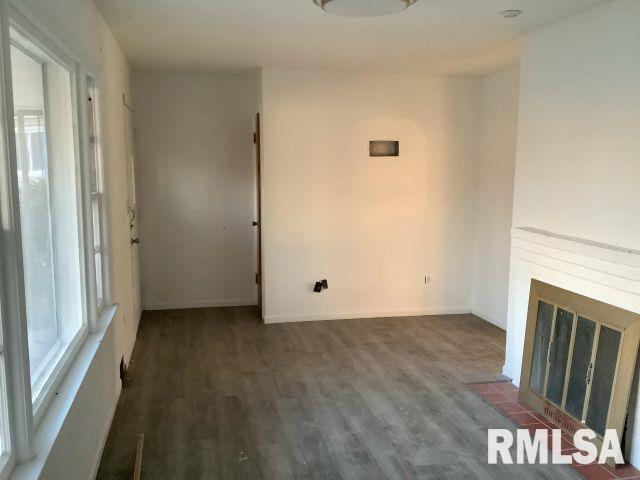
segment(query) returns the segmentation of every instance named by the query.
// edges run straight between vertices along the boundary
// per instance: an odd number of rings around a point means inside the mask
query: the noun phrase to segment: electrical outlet
[[[431,282],[431,277],[430,275],[426,275],[424,278],[424,281],[425,285],[429,285]]]

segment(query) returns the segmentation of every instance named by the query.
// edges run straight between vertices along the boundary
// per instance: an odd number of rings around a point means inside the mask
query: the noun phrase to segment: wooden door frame
[[[258,308],[262,310],[262,283],[263,279],[262,272],[262,230],[261,199],[261,123],[260,112],[255,115],[255,127],[254,138],[256,161],[256,218],[255,225],[257,228],[257,269],[256,278],[258,301]]]

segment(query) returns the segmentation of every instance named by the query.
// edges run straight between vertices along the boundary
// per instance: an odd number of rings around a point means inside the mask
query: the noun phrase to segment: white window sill
[[[51,451],[69,413],[86,375],[95,357],[100,345],[112,323],[118,308],[117,304],[103,309],[100,315],[97,332],[89,334],[58,388],[55,396],[48,406],[35,432],[34,441],[34,456],[30,461],[18,465],[8,479],[13,480],[34,480],[39,479]]]
[[[15,459],[6,454],[0,457],[0,479],[5,480],[9,477],[9,472],[13,467],[14,469]]]

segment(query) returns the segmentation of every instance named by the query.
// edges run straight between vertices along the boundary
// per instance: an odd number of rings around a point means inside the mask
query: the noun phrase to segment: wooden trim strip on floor
[[[140,480],[141,475],[142,459],[144,440],[144,434],[140,434],[138,438],[136,453],[135,463],[133,476],[133,480]]]

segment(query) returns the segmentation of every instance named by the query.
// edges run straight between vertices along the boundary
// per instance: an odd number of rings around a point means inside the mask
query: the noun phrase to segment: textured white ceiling
[[[444,74],[459,73],[480,74],[492,72],[517,61],[519,54],[519,35],[606,2],[608,0],[421,0],[404,12],[390,16],[371,18],[350,18],[326,14],[310,0],[95,0],[131,63],[139,68],[185,71],[231,71],[266,66],[345,69],[372,72],[394,72]],[[502,9],[524,9],[522,17],[506,20],[498,14]]]

